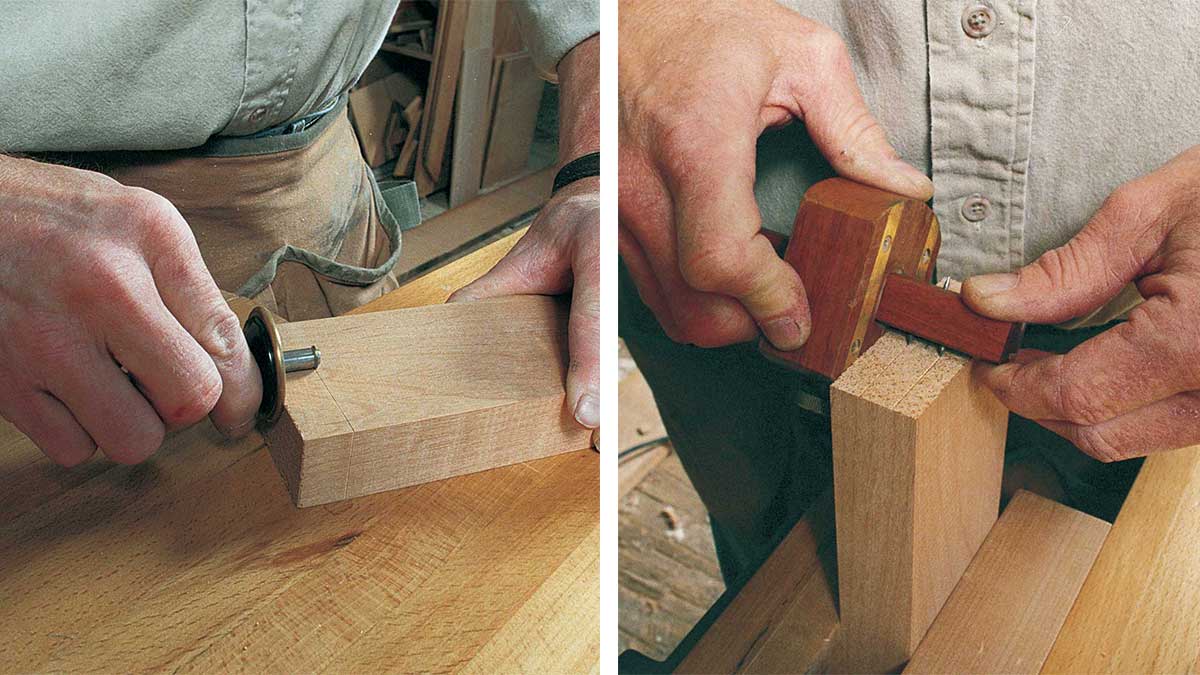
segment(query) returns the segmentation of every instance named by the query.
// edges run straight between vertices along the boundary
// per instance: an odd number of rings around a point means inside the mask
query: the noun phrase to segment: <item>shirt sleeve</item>
[[[556,68],[560,60],[575,46],[599,32],[599,0],[520,0],[516,5],[518,19],[522,33],[539,74],[551,82],[557,82]]]

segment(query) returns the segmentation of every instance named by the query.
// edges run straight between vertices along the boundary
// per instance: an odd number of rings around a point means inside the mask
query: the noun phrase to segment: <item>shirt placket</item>
[[[295,77],[301,44],[301,11],[304,0],[246,0],[246,45],[245,82],[242,97],[230,123],[221,133],[225,135],[247,135],[281,123],[281,112]]]
[[[934,209],[941,225],[942,243],[937,274],[961,279],[974,274],[1012,269],[1024,263],[1025,198],[1032,110],[1034,71],[1034,13],[1036,0],[1018,0],[1010,2],[968,0],[956,2],[928,2],[926,13],[930,92],[931,150],[934,186]]]

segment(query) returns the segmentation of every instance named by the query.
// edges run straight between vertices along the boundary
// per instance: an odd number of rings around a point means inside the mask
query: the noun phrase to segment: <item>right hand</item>
[[[770,0],[689,0],[626,0],[620,5],[619,104],[620,176],[619,251],[644,300],[672,339],[702,346],[720,346],[751,340],[761,331],[776,348],[790,350],[801,347],[812,329],[807,300],[797,272],[780,258],[760,231],[761,219],[753,193],[757,137],[767,128],[802,119],[812,140],[837,172],[847,178],[923,200],[932,197],[932,181],[900,159],[866,106],[857,86],[846,47],[835,32]]]
[[[99,448],[119,463],[139,463],[158,449],[167,431],[188,426],[209,415],[218,429],[233,437],[249,431],[261,398],[261,379],[245,341],[238,318],[227,305],[207,269],[187,223],[167,199],[146,190],[127,187],[99,173],[0,156],[0,228],[5,242],[0,254],[0,413],[37,444],[50,459],[67,467],[80,464]]]

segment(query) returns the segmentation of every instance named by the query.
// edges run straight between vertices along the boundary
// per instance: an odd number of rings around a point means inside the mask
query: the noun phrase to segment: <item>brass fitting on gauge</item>
[[[321,361],[321,353],[315,345],[301,349],[282,350],[276,324],[270,312],[257,305],[249,314],[243,329],[248,346],[262,376],[263,397],[257,415],[258,425],[261,431],[273,425],[281,415],[285,399],[286,373],[318,369]]]

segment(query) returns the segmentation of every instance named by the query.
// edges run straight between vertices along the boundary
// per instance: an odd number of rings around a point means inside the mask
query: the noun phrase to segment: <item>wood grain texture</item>
[[[1200,447],[1191,447],[1148,457],[1112,528],[1042,671],[1046,673],[1200,673],[1200,516]]]
[[[1039,673],[1110,528],[1109,523],[1023,490],[1013,497],[925,636],[904,673]]]
[[[789,352],[778,351],[762,340],[760,350],[775,361],[835,379],[877,340],[884,330],[871,320],[885,274],[902,273],[928,283],[941,240],[936,217],[924,203],[843,179],[831,178],[814,185],[805,193],[783,258],[797,270],[808,297],[813,329],[803,348]]]
[[[851,647],[833,661],[836,670],[890,672],[907,662],[997,518],[1008,411],[973,375],[967,359],[949,352],[939,356],[933,347],[888,332],[831,386],[831,408],[842,643]]]
[[[566,364],[566,307],[560,300],[542,296],[520,296],[472,302],[437,305],[285,324],[278,327],[283,345],[317,345],[323,354],[320,369],[289,374],[284,414],[267,435],[269,447],[297,505],[310,506],[436,480],[589,447],[591,432],[579,426],[564,405]]]
[[[834,564],[834,524],[832,495],[826,495],[813,506],[782,541],[679,664],[677,673],[733,673],[804,672],[821,664],[838,627],[836,596],[836,570]]]
[[[0,672],[130,672],[141,671],[241,672],[392,671],[451,672],[473,663],[501,671],[514,645],[522,649],[519,666],[527,672],[560,672],[598,660],[598,576],[588,559],[599,520],[597,453],[586,450],[313,509],[294,509],[260,436],[227,442],[206,422],[170,436],[153,459],[131,468],[97,457],[70,471],[54,466],[14,427],[0,420],[0,647]]]
[[[941,288],[898,274],[887,275],[875,315],[877,321],[892,328],[944,346],[974,358],[996,363],[1005,362],[1019,347],[1025,324],[995,320],[978,314],[966,306],[959,293]]]
[[[516,244],[528,231],[528,227],[523,227],[444,265],[431,272],[413,279],[397,289],[346,313],[350,315],[444,303],[456,291],[482,276],[494,267]]]

